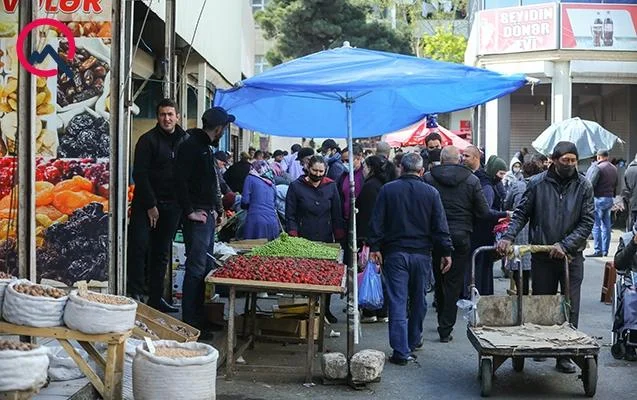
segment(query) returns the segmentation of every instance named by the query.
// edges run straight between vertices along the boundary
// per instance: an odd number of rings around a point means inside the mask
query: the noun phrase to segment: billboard
[[[479,12],[479,41],[478,54],[501,54],[558,49],[558,22],[557,3],[548,3],[525,6],[486,10]]]
[[[568,49],[637,51],[637,5],[623,4],[597,4],[575,3],[563,3],[561,11],[562,21],[561,48]]]
[[[0,269],[17,273],[16,243],[17,185],[16,177],[17,162],[17,96],[18,68],[24,68],[36,76],[36,130],[34,139],[36,147],[36,166],[34,187],[36,208],[36,277],[29,278],[61,285],[70,285],[79,280],[107,282],[109,245],[108,228],[110,140],[109,126],[112,0],[79,0],[71,2],[61,2],[54,8],[51,2],[41,2],[36,20],[19,33],[17,2],[0,1]],[[25,54],[19,44],[30,35],[39,35],[34,54]]]

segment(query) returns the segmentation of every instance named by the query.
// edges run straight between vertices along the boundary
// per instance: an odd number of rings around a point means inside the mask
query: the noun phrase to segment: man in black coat
[[[135,187],[132,204],[128,235],[127,260],[127,293],[138,301],[144,296],[146,258],[149,254],[148,276],[149,286],[149,305],[163,312],[177,312],[178,310],[163,300],[163,285],[172,241],[181,217],[181,210],[177,201],[174,171],[176,154],[181,143],[187,138],[187,134],[179,125],[179,110],[175,102],[169,99],[162,99],[156,107],[157,125],[141,136],[136,145],[133,172]]]
[[[442,264],[434,266],[446,273],[452,265],[451,256],[453,249],[447,221],[439,194],[433,187],[423,182],[421,178],[424,172],[422,157],[415,153],[408,153],[401,160],[402,173],[400,178],[383,186],[379,193],[370,223],[368,241],[370,248],[370,259],[382,267],[386,285],[389,314],[389,342],[394,352],[388,361],[402,366],[415,359],[413,351],[423,346],[423,322],[426,314],[426,304],[425,293],[432,267],[431,252],[435,245],[441,250]]]
[[[629,164],[626,170],[624,177],[624,188],[622,192],[622,196],[629,207],[629,219],[630,217],[629,227],[633,225],[637,220],[637,154],[634,160]]]
[[[222,205],[214,158],[211,147],[216,147],[228,124],[234,121],[236,117],[228,114],[222,107],[214,107],[205,111],[202,117],[203,128],[190,130],[190,137],[183,143],[178,152],[176,166],[178,199],[184,214],[183,230],[186,249],[186,271],[183,284],[182,317],[183,321],[200,329],[204,327],[202,322],[205,284],[203,280],[212,267],[208,261],[207,253],[211,248],[216,223],[222,214]]]
[[[251,167],[250,157],[248,153],[242,152],[240,155],[240,160],[229,167],[226,171],[223,176],[226,183],[233,192],[241,193],[243,190],[243,186],[248,175],[250,171]]]
[[[556,144],[551,158],[553,162],[548,170],[531,178],[520,203],[514,212],[507,231],[497,245],[498,251],[504,256],[519,232],[529,222],[529,243],[539,245],[554,245],[549,254],[539,253],[532,255],[532,291],[534,295],[556,295],[559,284],[563,292],[565,283],[564,258],[569,257],[569,295],[571,307],[569,311],[569,321],[576,327],[578,326],[580,299],[580,290],[583,277],[583,251],[586,246],[588,237],[591,233],[594,221],[593,189],[584,176],[577,173],[578,152],[574,143],[563,141]],[[573,373],[577,370],[569,358],[558,357],[556,367],[560,372]]]
[[[471,254],[471,233],[473,229],[473,222],[475,218],[486,218],[490,212],[479,180],[470,169],[460,164],[460,155],[458,149],[453,146],[447,146],[441,150],[441,165],[435,166],[424,176],[424,180],[438,190],[444,207],[454,249],[451,268],[445,274],[438,268],[434,268],[436,299],[438,315],[438,331],[441,342],[449,342],[452,338],[451,333],[456,322],[457,308],[456,303],[463,290],[465,272],[468,268]],[[434,249],[433,256],[433,265],[440,265],[441,254]]]

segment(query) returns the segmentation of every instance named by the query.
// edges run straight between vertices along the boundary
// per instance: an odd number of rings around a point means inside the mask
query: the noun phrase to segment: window
[[[252,0],[252,7],[253,13],[264,10],[264,9],[268,2],[268,0]]]
[[[257,74],[261,73],[267,70],[271,67],[267,61],[264,55],[255,55],[255,58],[254,73]]]

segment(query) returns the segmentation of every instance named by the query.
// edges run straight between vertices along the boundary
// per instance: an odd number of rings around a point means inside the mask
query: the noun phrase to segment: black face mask
[[[564,178],[567,178],[572,176],[576,171],[576,167],[573,165],[564,165],[557,163],[555,165],[556,171],[558,175]]]
[[[316,175],[312,174],[308,174],[308,177],[310,181],[315,182],[320,182],[323,178],[323,176]]]

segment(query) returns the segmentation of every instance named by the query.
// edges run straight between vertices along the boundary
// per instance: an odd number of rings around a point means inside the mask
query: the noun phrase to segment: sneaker
[[[571,374],[576,372],[576,368],[574,364],[569,357],[558,357],[556,361],[556,368],[559,372],[567,374]]]
[[[386,316],[384,317],[377,317],[377,322],[387,323],[389,322],[389,318]]]
[[[637,361],[637,353],[634,347],[630,346],[627,346],[626,348],[626,352],[624,358],[626,361],[630,361],[632,362]]]
[[[417,343],[412,351],[419,351],[417,350],[423,349],[422,348],[424,344],[424,338],[420,338],[422,339]]]
[[[594,258],[599,257],[603,257],[603,254],[600,252],[593,252],[595,253],[591,253],[587,255],[585,255],[585,257],[589,257]]]
[[[393,355],[389,357],[389,362],[400,366],[405,366],[410,362],[415,362],[417,358],[412,355],[411,355],[404,359],[402,358],[398,358]]]
[[[442,337],[440,338],[440,342],[443,343],[447,343],[452,341],[453,339],[453,337],[450,333],[448,336]]]
[[[362,323],[373,323],[377,322],[377,317],[375,316],[371,316],[367,317],[362,317],[360,321]]]

